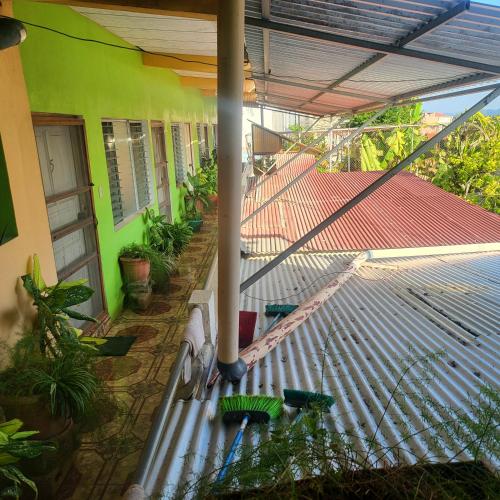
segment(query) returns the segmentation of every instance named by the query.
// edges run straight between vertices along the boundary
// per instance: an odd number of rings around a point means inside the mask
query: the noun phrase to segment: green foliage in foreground
[[[32,489],[37,496],[37,488],[34,482],[25,476],[21,470],[16,464],[22,459],[32,459],[38,457],[44,451],[52,451],[56,448],[50,443],[28,439],[37,434],[39,431],[19,431],[24,423],[18,419],[14,419],[0,424],[0,477],[4,483],[0,491],[0,498],[18,498],[21,496],[23,484]]]
[[[67,417],[76,418],[83,415],[101,389],[101,383],[94,370],[94,363],[97,351],[71,339],[61,339],[58,345],[57,355],[53,357],[43,356],[38,349],[33,335],[25,335],[14,347],[10,353],[9,367],[0,374],[0,394],[12,396],[41,396],[49,405],[52,414]]]
[[[335,429],[330,416],[326,416],[318,409],[311,411],[297,424],[282,421],[273,426],[268,436],[269,426],[255,427],[263,439],[258,445],[243,445],[224,482],[214,487],[213,480],[217,469],[184,486],[176,497],[194,496],[200,498],[219,496],[231,498],[265,498],[271,495],[277,498],[343,498],[426,499],[430,498],[457,499],[495,498],[500,488],[500,477],[482,466],[480,462],[495,463],[500,462],[500,395],[497,388],[482,384],[463,409],[439,404],[427,392],[428,382],[435,377],[432,367],[441,355],[437,355],[402,360],[392,378],[396,381],[383,406],[382,413],[376,417],[378,425],[370,430],[361,423],[351,429]],[[397,424],[403,438],[396,443],[385,425],[390,421]],[[420,413],[423,428],[414,428],[409,415],[416,410]],[[427,451],[423,456],[412,448],[412,443],[425,439]],[[415,377],[412,371],[417,364],[424,375]],[[407,466],[409,455],[414,466]]]

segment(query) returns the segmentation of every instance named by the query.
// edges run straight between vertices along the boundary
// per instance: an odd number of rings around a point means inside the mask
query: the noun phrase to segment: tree
[[[500,116],[486,116],[481,113],[477,113],[445,139],[440,146],[417,160],[415,165],[423,175],[431,179],[433,183],[445,190],[460,196],[471,203],[480,205],[493,212],[500,213]]]
[[[403,126],[385,130],[365,133],[361,136],[359,156],[360,156],[361,171],[382,170],[391,169],[411,153],[419,145],[423,138],[418,127],[407,127],[403,125],[414,125],[420,122],[422,115],[422,103],[417,103],[410,106],[391,108],[377,119],[374,124],[399,125]],[[364,122],[374,113],[365,113],[355,117],[351,122],[355,122],[358,117]]]
[[[416,103],[406,106],[394,107],[389,109],[376,119],[371,125],[380,125],[385,124],[389,125],[404,124],[414,124],[420,122],[422,111],[422,103]],[[356,128],[360,126],[377,112],[358,113],[350,120],[347,126],[351,128]]]

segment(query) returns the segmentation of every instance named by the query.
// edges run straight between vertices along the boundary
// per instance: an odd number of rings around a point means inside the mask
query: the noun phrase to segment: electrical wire
[[[349,274],[353,276],[357,277],[365,281],[370,281],[374,282],[381,281],[385,281],[402,269],[405,270],[407,269],[397,267],[395,272],[391,273],[390,275],[383,278],[367,278],[355,272],[340,271],[336,272],[325,273],[319,276],[319,277],[312,281],[305,287],[293,294],[284,297],[272,298],[265,298],[265,299],[258,297],[249,295],[247,292],[243,292],[243,295],[247,298],[267,303],[272,302],[277,302],[285,300],[294,297],[298,296],[310,288],[319,281],[327,277],[335,275],[345,274]]]
[[[81,37],[74,35],[46,26],[7,16],[0,15],[0,17],[12,19],[16,20],[28,26],[46,30],[65,37],[75,40],[97,44],[130,51],[150,54],[180,61],[180,62],[195,63],[213,67],[217,67],[217,64],[207,62],[192,60],[170,55],[149,51],[136,46],[126,46],[91,38]]]
[[[146,50],[134,45],[130,46],[126,46],[92,38],[82,37],[74,35],[43,25],[8,16],[0,15],[3,18],[7,18],[19,21],[25,25],[41,29],[72,39],[79,41],[97,44],[110,47],[129,51],[143,53],[173,59],[181,62],[194,63],[211,67],[217,67],[216,63],[207,62],[188,59],[168,54],[159,53]],[[436,78],[420,78],[389,80],[369,80],[345,79],[344,81],[355,83],[396,83],[413,82],[440,81],[447,82],[449,78],[440,77]],[[269,76],[279,78],[291,78],[316,83],[320,83],[332,85],[336,82],[331,80],[311,79],[294,75],[266,74],[262,72],[258,72],[252,71],[253,74],[261,76]]]

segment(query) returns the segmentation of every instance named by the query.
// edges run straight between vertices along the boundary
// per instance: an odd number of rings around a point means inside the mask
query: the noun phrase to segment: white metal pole
[[[240,235],[242,162],[242,115],[244,40],[244,0],[220,0],[218,4],[217,31],[218,65],[217,73],[218,79],[218,176],[219,196],[218,233],[218,342],[217,365],[223,378],[232,382],[238,382],[246,371],[246,365],[238,356],[239,316]]]

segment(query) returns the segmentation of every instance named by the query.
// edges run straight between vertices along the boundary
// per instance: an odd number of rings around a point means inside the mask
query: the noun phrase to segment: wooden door
[[[104,319],[105,311],[99,251],[96,230],[96,221],[94,212],[90,178],[87,159],[83,124],[79,121],[72,122],[65,120],[64,124],[43,120],[38,122],[35,116],[34,121],[35,134],[40,164],[58,279],[71,281],[84,278],[88,280],[88,284],[95,292],[91,299],[75,308],[84,314]],[[87,326],[76,320],[72,320],[76,327]]]

